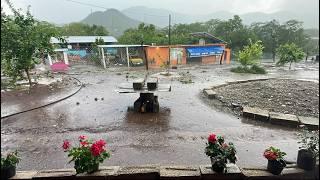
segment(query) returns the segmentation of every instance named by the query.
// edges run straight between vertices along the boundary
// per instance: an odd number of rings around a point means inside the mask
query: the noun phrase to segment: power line
[[[71,2],[72,2],[83,5],[94,7],[101,8],[106,10],[110,8],[108,8],[102,6],[98,6],[93,4],[85,3],[73,0],[65,0]],[[137,14],[145,16],[145,15],[150,16],[159,17],[163,17],[167,18],[168,17],[167,15],[163,15],[149,14],[150,13],[146,14],[147,13],[132,12],[126,11],[126,13]]]
[[[147,13],[149,14],[144,13],[134,12],[126,11],[126,13],[137,14],[142,15],[146,16],[145,15],[149,16],[160,17],[168,18],[168,16],[166,15],[159,15],[151,14]]]
[[[93,4],[85,3],[77,1],[71,0],[65,0],[68,1],[73,2],[79,4],[93,7],[101,8],[107,10],[108,8],[102,6],[98,6]]]

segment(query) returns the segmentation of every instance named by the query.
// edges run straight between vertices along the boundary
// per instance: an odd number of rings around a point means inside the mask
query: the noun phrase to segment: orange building
[[[199,44],[193,45],[170,45],[170,65],[189,64],[197,63],[200,64],[230,64],[231,54],[231,49],[226,48],[226,42],[206,32],[197,32],[193,33],[190,33],[191,36],[199,38]],[[152,68],[155,67],[159,67],[164,64],[168,62],[169,58],[169,46],[147,46],[146,49],[146,54],[148,66]]]
[[[205,45],[178,45],[170,46],[170,65],[189,64],[195,64],[193,63],[202,64],[230,64],[230,58],[231,50],[225,47],[225,44],[207,44]],[[145,47],[147,60],[149,68],[157,68],[164,64],[168,62],[169,58],[169,46],[149,46]]]

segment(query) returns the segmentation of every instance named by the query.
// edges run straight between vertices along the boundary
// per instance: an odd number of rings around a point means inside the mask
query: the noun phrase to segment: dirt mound
[[[217,96],[225,105],[238,104],[244,106],[256,107],[269,110],[269,111],[292,114],[303,116],[310,116],[319,117],[319,84],[314,82],[306,81],[282,79],[269,79],[271,80],[250,82],[245,83],[233,84],[216,89]]]

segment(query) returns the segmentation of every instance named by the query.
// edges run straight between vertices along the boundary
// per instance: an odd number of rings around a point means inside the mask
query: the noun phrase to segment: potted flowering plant
[[[212,168],[215,172],[224,172],[224,171],[229,160],[230,163],[234,163],[237,161],[236,154],[236,150],[233,144],[234,143],[229,142],[228,144],[224,142],[224,138],[221,136],[217,136],[214,134],[210,134],[208,138],[208,142],[206,143],[205,154],[210,157]]]
[[[283,168],[287,165],[286,164],[283,158],[286,154],[286,153],[281,151],[281,150],[271,146],[263,152],[265,153],[263,154],[266,159],[268,159],[268,161],[267,170],[273,174],[278,175],[282,172]]]
[[[3,157],[1,153],[1,179],[7,179],[11,177],[15,176],[16,172],[16,165],[19,163],[20,159],[18,156],[18,154],[17,149],[16,151],[9,153],[8,153],[6,157]]]
[[[313,170],[316,164],[317,158],[319,158],[319,130],[315,131],[308,131],[307,128],[303,128],[301,132],[298,135],[300,139],[300,141],[298,143],[302,145],[299,148],[297,160],[297,163],[298,167],[299,167],[306,170]]]
[[[103,163],[105,159],[110,157],[110,154],[106,151],[105,147],[106,143],[105,141],[101,139],[97,141],[94,142],[86,137],[86,136],[81,135],[79,138],[79,145],[75,147],[71,147],[71,146],[70,142],[66,140],[63,142],[63,146],[62,146],[65,152],[68,152],[68,157],[72,157],[72,158],[69,162],[70,164],[73,160],[74,162],[74,167],[75,169],[77,174],[86,172],[88,173],[92,173],[98,170],[99,168],[99,163]]]

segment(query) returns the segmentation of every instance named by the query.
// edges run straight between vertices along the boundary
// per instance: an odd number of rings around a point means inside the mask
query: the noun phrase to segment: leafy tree
[[[238,59],[241,65],[244,66],[252,65],[257,64],[258,61],[262,55],[263,50],[264,48],[261,41],[258,41],[254,43],[253,44],[251,40],[249,40],[250,44],[246,46],[244,46],[243,50],[239,51]]]
[[[251,25],[251,27],[254,32],[262,42],[264,47],[265,47],[265,52],[270,52],[272,55],[273,62],[275,62],[276,50],[279,46],[281,27],[280,23],[278,21],[274,20],[272,20],[272,21],[264,23],[255,23]]]
[[[147,44],[156,43],[160,44],[165,43],[166,39],[166,37],[164,33],[160,31],[156,30],[155,26],[151,24],[149,25],[147,25],[143,23],[142,23],[140,24],[139,24],[138,28],[132,28],[125,31],[123,35],[119,38],[119,43],[126,44],[140,44],[142,43]]]
[[[296,45],[297,44],[291,43],[287,43],[283,45],[282,45],[277,49],[277,53],[280,58],[278,62],[277,61],[277,65],[282,66],[288,63],[290,63],[289,69],[291,69],[291,66],[292,62],[296,62],[294,63],[301,61],[304,56],[304,54],[303,50]]]
[[[227,42],[230,47],[236,51],[237,51],[242,47],[249,44],[249,39],[251,39],[255,40],[256,38],[255,34],[251,31],[251,29],[245,26],[242,22],[241,18],[237,15],[236,15],[232,18],[234,19],[229,19],[228,21],[224,21],[218,22],[218,23],[215,27],[215,29],[213,34]]]
[[[307,41],[307,36],[304,32],[302,25],[303,23],[299,21],[295,20],[290,20],[281,25],[280,32],[280,44],[290,43],[294,43],[295,44],[299,47],[303,47],[304,45]]]
[[[307,37],[307,42],[304,44],[303,49],[304,53],[305,51],[305,60],[307,60],[308,59],[309,55],[314,55],[318,53],[319,53],[319,40],[317,39],[312,39],[311,37]]]
[[[97,25],[93,25],[91,26],[87,24],[81,23],[69,23],[71,24],[64,25],[61,29],[61,33],[65,36],[101,36],[105,36],[109,34],[105,27]]]
[[[43,55],[47,53],[52,52],[53,46],[50,42],[50,37],[58,37],[56,38],[61,39],[58,35],[57,29],[53,28],[47,23],[40,22],[35,20],[28,10],[25,16],[21,13],[14,9],[10,2],[7,0],[7,2],[14,13],[14,16],[7,16],[2,11],[1,16],[1,63],[3,66],[3,72],[7,75],[13,78],[14,82],[18,77],[22,77],[24,71],[26,74],[31,88],[32,83],[29,71],[33,68],[35,64],[39,63],[39,58],[43,57]]]

